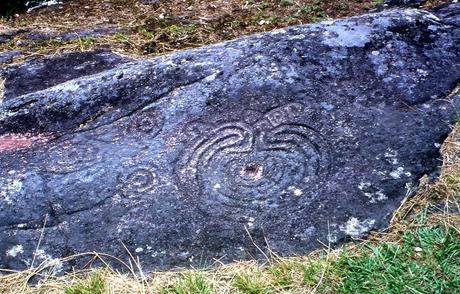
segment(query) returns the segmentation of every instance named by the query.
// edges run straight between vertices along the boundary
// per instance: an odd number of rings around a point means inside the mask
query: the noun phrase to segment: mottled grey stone
[[[19,65],[10,66],[0,71],[0,75],[5,79],[5,95],[4,99],[7,100],[22,95],[45,89],[72,79],[93,74],[113,68],[118,65],[130,61],[130,59],[121,56],[107,51],[98,50],[98,51],[79,52],[69,53],[49,58],[36,58]]]
[[[15,58],[21,55],[21,51],[17,50],[12,50],[14,51],[8,51],[0,53],[0,63],[8,63],[14,60],[14,58]]]
[[[333,246],[351,238],[365,236],[371,229],[380,230],[387,226],[392,213],[421,176],[435,172],[440,162],[439,147],[456,115],[455,105],[448,95],[460,80],[460,45],[458,24],[423,11],[410,9],[390,11],[331,22],[289,28],[144,61],[136,61],[98,74],[69,81],[44,90],[5,101],[0,106],[0,268],[20,269],[29,266],[44,226],[37,262],[86,251],[104,252],[123,258],[127,256],[124,245],[141,260],[145,270],[212,263],[214,258],[225,261],[262,256],[253,241],[263,250],[269,248],[280,255],[301,254],[321,246],[319,241]],[[448,14],[450,20],[459,14],[458,6],[452,6]],[[84,264],[84,260],[77,260],[75,266]]]

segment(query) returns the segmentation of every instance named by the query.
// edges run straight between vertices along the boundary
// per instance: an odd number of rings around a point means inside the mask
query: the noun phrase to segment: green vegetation
[[[356,245],[351,244],[335,255],[331,253],[309,258],[277,258],[271,265],[264,267],[257,266],[233,268],[229,271],[195,271],[178,274],[177,278],[167,280],[166,285],[159,288],[158,292],[164,294],[207,294],[224,292],[229,293],[265,294],[274,293],[308,293],[314,291],[318,293],[367,293],[371,294],[392,293],[460,293],[460,233],[454,225],[443,222],[431,225],[432,218],[425,214],[424,216],[418,215],[417,220],[411,224],[411,228],[406,231],[397,239],[385,242],[367,242]],[[89,277],[66,289],[66,294],[91,294],[104,293],[106,281],[96,273],[92,273]],[[459,220],[458,215],[453,217]]]
[[[244,293],[253,294],[264,294],[273,292],[269,285],[263,281],[261,271],[257,271],[253,273],[240,273],[236,274],[234,278],[233,285],[236,289]]]
[[[160,294],[208,294],[213,293],[213,289],[212,285],[208,282],[202,273],[188,273],[180,277],[174,285],[169,287],[166,287],[160,290]]]
[[[274,258],[261,265],[255,262],[239,262],[208,269],[180,272],[163,272],[146,275],[133,275],[121,274],[110,268],[104,268],[70,274],[59,277],[42,274],[43,269],[36,269],[0,276],[0,293],[64,293],[68,294],[137,293],[191,294],[196,293],[355,293],[405,293],[409,294],[430,293],[460,294],[460,215],[436,209],[440,204],[448,204],[452,207],[459,207],[460,183],[460,159],[459,155],[460,127],[458,117],[457,125],[442,148],[444,160],[441,178],[431,185],[421,180],[419,193],[410,199],[396,212],[389,230],[383,234],[372,234],[367,242],[350,243],[336,250],[328,248],[302,257]],[[278,0],[254,1],[239,1],[239,6],[229,9],[217,8],[218,13],[209,16],[199,5],[188,12],[186,19],[178,18],[186,9],[182,1],[162,2],[158,6],[134,6],[132,0],[112,0],[115,9],[106,9],[99,14],[95,7],[103,0],[88,1],[88,14],[96,16],[93,22],[96,26],[102,13],[127,30],[102,38],[85,37],[66,42],[53,39],[26,43],[31,54],[49,54],[61,51],[88,50],[107,45],[136,55],[154,55],[229,39],[250,33],[314,21],[330,17],[348,16],[379,4],[382,0],[366,1],[321,1],[317,0],[297,1]],[[0,23],[12,27],[30,27],[47,26],[51,29],[75,29],[83,22],[67,7],[48,17],[36,12],[24,19],[4,20]],[[20,36],[0,46],[0,50],[13,50],[20,40]],[[30,278],[40,273],[45,277],[39,284],[29,284]],[[0,78],[0,101],[2,96],[2,82]]]
[[[364,246],[356,253],[344,253],[335,264],[335,269],[341,273],[342,283],[337,286],[337,292],[348,293],[459,293],[460,289],[460,233],[453,228],[445,228],[437,226],[428,226],[404,233],[401,243],[385,243],[374,246]]]
[[[136,56],[154,56],[174,51],[223,41],[258,32],[271,30],[288,26],[316,22],[331,18],[343,17],[365,12],[376,5],[379,1],[343,0],[334,1],[306,0],[297,1],[289,0],[271,0],[255,1],[237,0],[231,1],[217,0],[210,3],[206,0],[190,1],[173,0],[146,5],[139,4],[139,0],[95,0],[86,2],[83,14],[78,5],[64,5],[62,9],[36,10],[29,14],[0,19],[0,28],[19,28],[24,31],[9,41],[0,44],[0,51],[20,50],[24,53],[22,57],[17,57],[16,62],[35,55],[54,55],[58,53],[106,48]],[[86,29],[106,27],[109,19],[110,25],[120,29],[104,36],[75,38],[75,40],[60,41],[59,36],[70,32],[74,33]],[[38,36],[43,35],[45,39],[32,39],[28,37],[31,33]]]
[[[100,274],[97,272],[93,272],[90,276],[90,277],[66,289],[65,290],[65,294],[100,294],[105,293],[106,285]]]

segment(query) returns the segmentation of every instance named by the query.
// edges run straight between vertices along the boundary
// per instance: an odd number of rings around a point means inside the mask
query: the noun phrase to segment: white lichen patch
[[[323,33],[324,37],[323,43],[329,46],[338,47],[363,47],[369,42],[371,30],[370,27],[362,25],[356,25],[351,29],[345,25],[338,25],[326,27],[326,31]]]
[[[377,187],[373,188],[371,183],[369,182],[362,182],[358,185],[358,189],[362,191],[365,196],[370,199],[370,203],[374,203],[383,201],[388,199],[388,197],[384,194],[383,190]],[[373,190],[374,192],[371,191]]]
[[[19,254],[22,254],[24,252],[23,247],[22,245],[15,245],[17,246],[14,246],[10,249],[8,250],[6,254],[8,255],[6,256],[10,256],[14,258],[15,257]]]
[[[4,77],[0,75],[0,104],[4,98],[5,84],[5,79]]]
[[[419,75],[423,77],[424,77],[428,76],[428,72],[426,70],[422,69],[418,69],[416,70]]]
[[[397,160],[398,154],[398,152],[397,151],[392,149],[393,148],[388,148],[386,152],[384,153],[384,157],[386,160],[388,162],[394,165],[398,164],[398,158]]]
[[[326,102],[321,102],[320,104],[322,108],[328,111],[330,111],[334,109],[335,108],[334,105],[330,104]]]
[[[43,249],[40,249],[36,251],[35,255],[36,261],[38,261],[40,265],[44,267],[48,267],[52,269],[52,274],[56,274],[62,271],[63,265],[60,259],[58,258],[54,258],[50,255],[46,253]]]
[[[390,176],[394,179],[400,179],[403,175],[407,177],[410,177],[412,174],[410,172],[406,172],[404,168],[405,167],[398,167],[397,169],[389,173]]]
[[[10,111],[8,110],[9,111],[4,111],[0,112],[0,120],[3,120],[7,118],[15,115],[15,112]]]
[[[253,217],[249,217],[248,220],[247,224],[249,228],[252,228],[254,226],[255,218]]]
[[[61,91],[70,92],[76,92],[80,87],[80,86],[77,82],[73,81],[68,81],[70,82],[63,83],[59,86]]]
[[[164,60],[164,64],[174,67],[174,66],[178,66],[177,65],[173,60],[169,59],[165,61]]]
[[[287,31],[284,29],[278,29],[273,31],[272,30],[271,35],[285,34]]]
[[[287,190],[291,191],[293,195],[298,197],[302,195],[303,193],[303,191],[297,187],[293,186],[289,186]]]
[[[372,195],[371,196],[371,203],[380,202],[388,199],[388,197],[384,194],[382,190],[378,190]]]
[[[299,35],[295,35],[289,38],[292,40],[301,39],[303,39],[307,37],[303,34],[297,34]]]
[[[220,73],[214,73],[210,75],[205,78],[205,81],[214,81],[219,74]]]
[[[367,189],[371,187],[371,183],[369,182],[361,182],[358,186],[359,189],[363,191],[365,189]]]
[[[14,197],[14,195],[22,190],[23,184],[19,179],[11,179],[7,178],[9,179],[0,179],[0,200],[4,201],[8,204],[12,204],[13,202],[12,197]]]
[[[349,236],[353,237],[354,238],[358,238],[363,236],[370,231],[375,223],[375,220],[369,219],[363,220],[365,221],[360,221],[358,218],[352,217],[343,225],[339,229]]]
[[[337,242],[338,241],[338,237],[337,224],[330,224],[329,228],[328,229],[327,240],[329,244],[333,244]]]

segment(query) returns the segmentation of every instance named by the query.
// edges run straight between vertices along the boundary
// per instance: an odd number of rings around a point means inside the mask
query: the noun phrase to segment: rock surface
[[[22,95],[45,89],[72,79],[93,74],[113,68],[118,65],[130,61],[130,59],[122,57],[116,54],[106,51],[98,50],[100,51],[78,52],[65,54],[58,57],[46,58],[39,58],[30,60],[23,64],[8,67],[0,71],[0,75],[5,79],[5,88],[4,99],[7,100]]]
[[[95,251],[108,253],[124,259],[127,255],[124,246],[141,260],[145,270],[212,263],[214,258],[225,261],[262,256],[253,241],[263,250],[270,249],[282,255],[301,254],[321,246],[317,240],[334,245],[353,237],[363,237],[369,230],[385,228],[393,211],[398,207],[410,186],[414,186],[422,175],[435,172],[439,164],[439,147],[456,115],[457,100],[447,96],[460,80],[460,50],[459,5],[444,7],[441,18],[421,10],[396,10],[331,22],[289,28],[146,61],[128,63],[98,74],[69,81],[44,90],[4,101],[0,105],[0,268],[20,269],[30,266],[35,252],[35,265],[44,261],[55,263],[57,258],[80,252]]]

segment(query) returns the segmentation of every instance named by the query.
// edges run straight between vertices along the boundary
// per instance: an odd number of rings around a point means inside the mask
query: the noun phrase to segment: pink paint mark
[[[0,135],[0,152],[29,148],[38,143],[44,143],[50,140],[52,136],[45,134],[38,134],[24,133],[22,134],[8,134]]]

